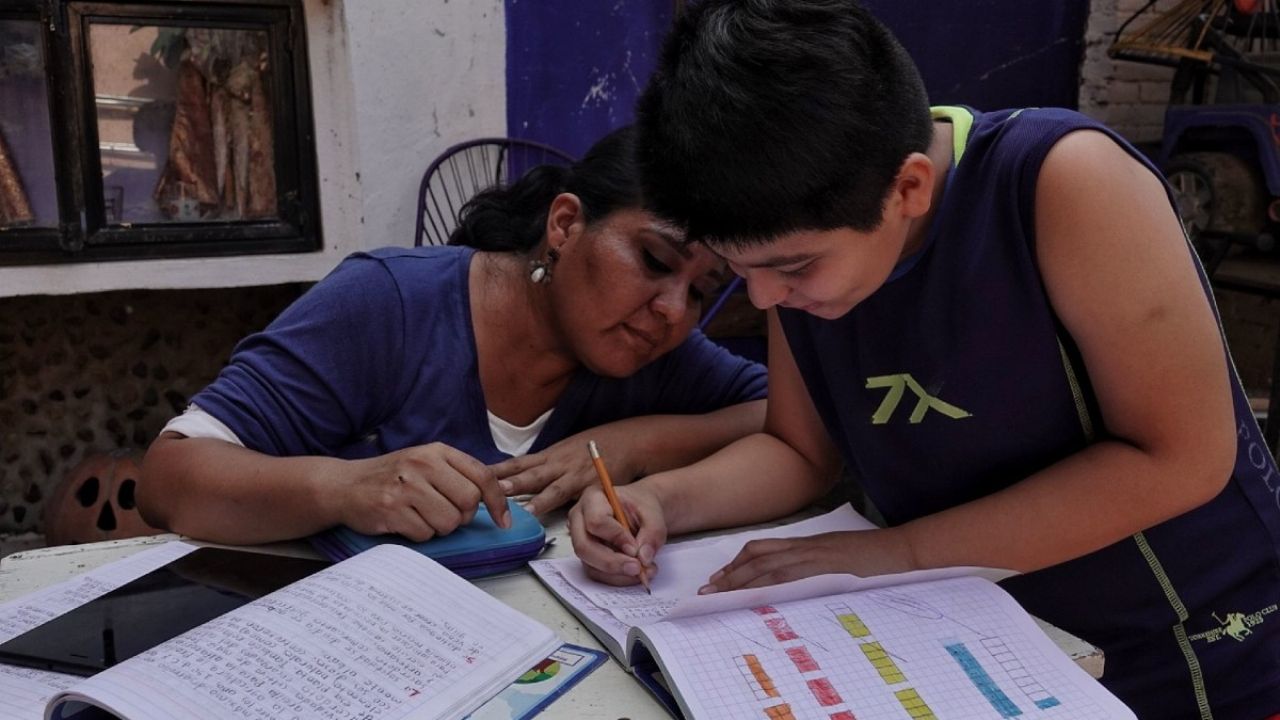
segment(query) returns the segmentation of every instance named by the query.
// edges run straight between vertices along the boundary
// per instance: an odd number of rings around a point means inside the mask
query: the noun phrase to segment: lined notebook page
[[[659,656],[668,680],[678,686],[686,711],[699,718],[797,717],[877,719],[924,718],[1004,719],[1015,717],[1068,720],[1134,720],[1134,715],[1056,647],[1017,603],[996,585],[976,578],[957,579],[877,589],[666,621],[642,629]]]
[[[6,641],[193,551],[197,547],[181,542],[172,542],[153,547],[71,579],[4,603],[0,605],[0,642]],[[80,681],[81,677],[0,664],[0,718],[40,718],[50,697]]]
[[[257,720],[378,720],[463,717],[560,645],[550,629],[506,606],[418,553],[396,545],[382,545],[229,613],[92,678],[77,687],[73,699],[87,699],[129,720],[169,720],[173,718],[251,718]]]

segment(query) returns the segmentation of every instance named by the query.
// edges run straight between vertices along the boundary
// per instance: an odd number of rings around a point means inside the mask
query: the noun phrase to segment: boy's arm
[[[755,541],[711,581],[710,591],[765,585],[826,572],[869,574],[958,565],[976,565],[1033,571],[1095,551],[1207,502],[1222,490],[1232,471],[1235,446],[1234,419],[1223,343],[1178,221],[1159,180],[1104,134],[1084,130],[1067,136],[1050,151],[1040,173],[1036,194],[1037,258],[1051,303],[1081,351],[1104,420],[1096,443],[995,494],[883,531],[828,534],[805,539]]]
[[[800,509],[830,488],[840,467],[840,460],[812,403],[786,341],[775,310],[768,311],[769,395],[764,432],[749,435],[701,462],[676,471],[659,474],[643,481],[659,496],[669,530],[674,533],[733,526],[773,519]]]
[[[1039,177],[1036,195],[1037,258],[1051,303],[1081,351],[1098,400],[1105,429],[1099,428],[1100,441],[1002,492],[904,526],[920,566],[983,564],[1029,571],[1078,557],[1201,505],[1220,493],[1230,475],[1236,447],[1234,420],[1223,341],[1178,220],[1158,179],[1103,133],[1082,130],[1064,137],[1048,154]]]
[[[616,491],[635,531],[634,539],[615,521],[611,507],[597,487],[589,487],[569,514],[569,528],[574,547],[590,577],[619,586],[639,582],[642,565],[652,574],[652,558],[670,534],[747,524],[777,518],[805,507],[829,488],[839,467],[838,456],[807,393],[774,311],[769,311],[769,392],[764,431],[750,434],[696,464],[647,477]]]

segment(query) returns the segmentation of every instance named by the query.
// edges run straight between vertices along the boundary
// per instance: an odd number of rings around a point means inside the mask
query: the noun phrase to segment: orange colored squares
[[[785,704],[778,705],[765,708],[765,713],[767,717],[773,720],[796,720],[789,705]]]
[[[745,665],[746,669],[758,690],[766,697],[779,697],[779,693],[771,678],[755,655],[744,655],[739,658]]]

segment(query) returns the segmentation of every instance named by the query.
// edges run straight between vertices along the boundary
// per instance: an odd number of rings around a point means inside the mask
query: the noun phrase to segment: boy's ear
[[[581,233],[585,225],[581,200],[573,193],[560,193],[552,201],[548,211],[546,229],[545,229],[548,248],[558,249]]]
[[[916,218],[925,215],[931,207],[936,169],[929,157],[922,153],[912,153],[905,159],[895,180],[893,191],[900,203],[902,213],[909,218]]]

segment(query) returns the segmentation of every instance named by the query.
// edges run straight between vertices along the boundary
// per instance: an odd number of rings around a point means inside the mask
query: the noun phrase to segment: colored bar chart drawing
[[[932,712],[930,708],[920,696],[914,688],[908,688],[894,693],[897,698],[910,717],[916,720],[936,720],[936,716]]]
[[[992,706],[1004,718],[1011,718],[1021,715],[1022,711],[1018,707],[998,685],[981,665],[964,643],[960,642],[943,646],[947,651],[957,662],[973,684]]]
[[[857,644],[864,655],[883,680],[891,689],[896,685],[901,685],[907,683],[907,678],[893,658],[879,642],[875,640],[870,629],[847,604],[828,604],[824,607],[831,612],[841,627]],[[907,686],[893,691],[895,696],[911,718],[918,720],[937,720],[929,706],[914,688]],[[835,720],[838,714],[830,717]]]
[[[795,665],[798,672],[803,673],[818,671],[820,668],[817,662],[813,658],[808,649],[802,645],[785,648],[785,652]]]
[[[772,720],[795,720],[795,717],[791,710],[790,706],[785,703],[765,708],[765,715]]]
[[[776,698],[780,696],[773,681],[764,669],[758,658],[754,655],[744,655],[737,658],[737,665],[756,695],[757,699]]]
[[[1038,709],[1048,709],[1062,704],[1038,680],[1028,672],[1023,664],[999,637],[988,637],[981,640],[981,644],[1007,674],[1013,682]]]
[[[821,706],[828,707],[840,704],[844,702],[838,692],[827,678],[817,678],[807,681],[807,685],[815,698]]]
[[[833,613],[845,631],[853,638],[859,639],[870,635],[870,631],[855,613],[846,605],[829,605],[828,607]]]
[[[879,642],[867,642],[859,645],[861,650],[886,683],[891,685],[903,682],[907,679],[894,661],[883,648]]]
[[[798,639],[798,635],[794,632],[784,617],[780,615],[774,617],[769,617],[765,619],[765,623],[778,641],[781,642]]]

